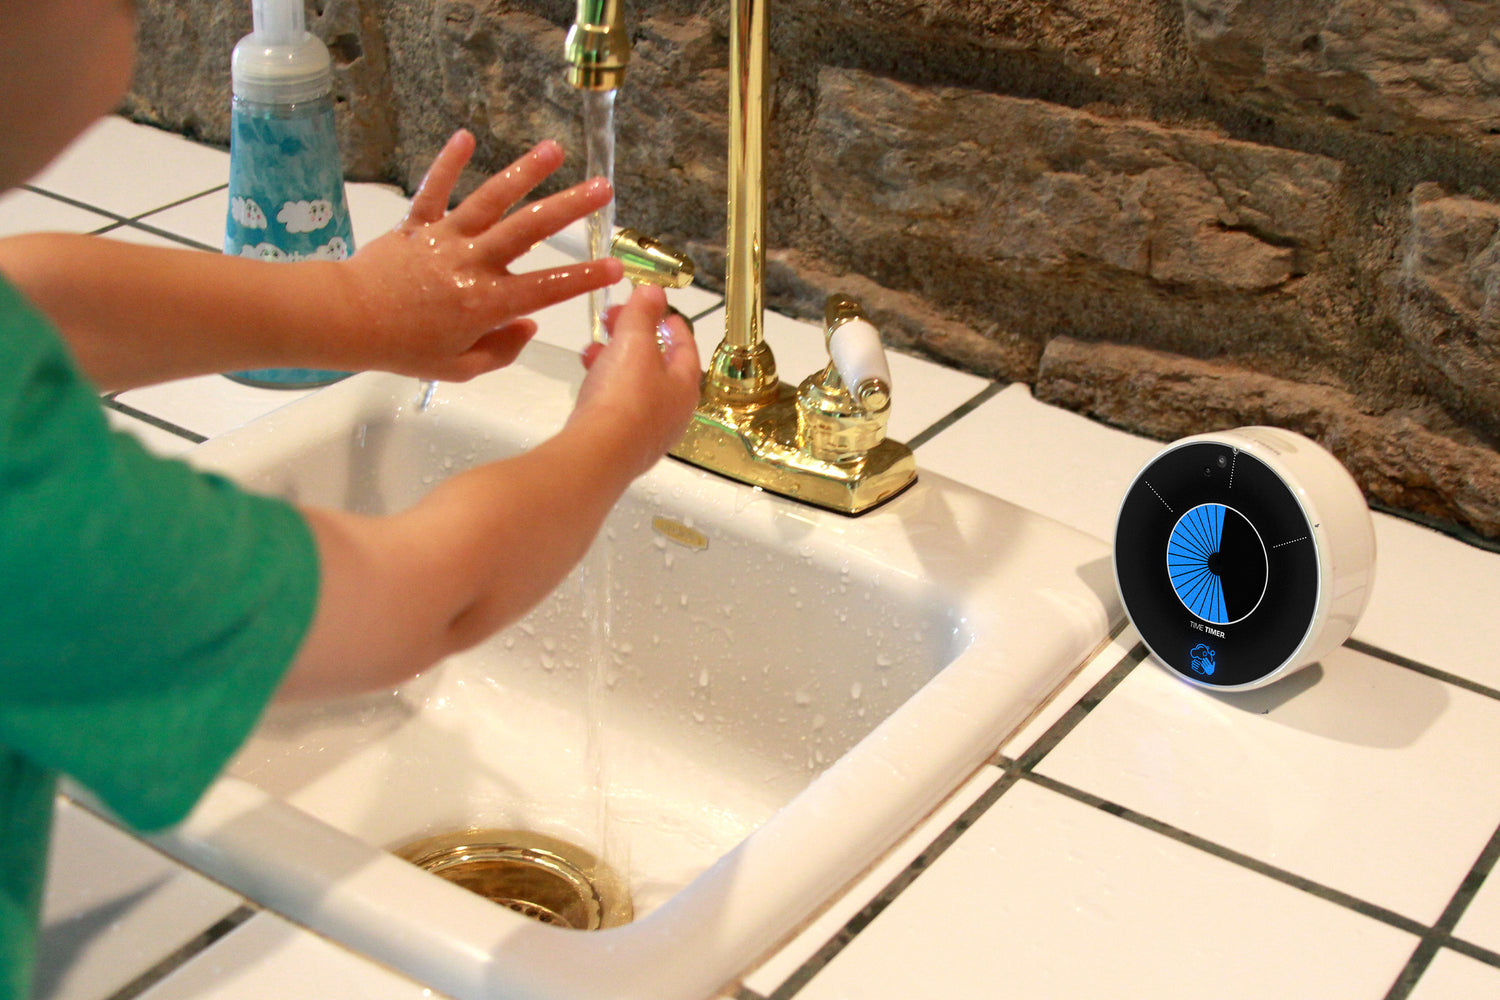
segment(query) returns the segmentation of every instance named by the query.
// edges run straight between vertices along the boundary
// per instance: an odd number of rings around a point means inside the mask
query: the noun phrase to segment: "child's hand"
[[[508,266],[539,241],[605,205],[613,195],[609,183],[598,177],[513,212],[512,208],[562,163],[563,152],[555,142],[546,141],[487,181],[450,212],[448,206],[452,190],[474,150],[475,139],[465,130],[450,139],[427,173],[404,222],[367,246],[342,265],[351,279],[350,292],[359,320],[347,333],[353,368],[375,368],[437,380],[462,381],[511,362],[535,331],[535,323],[522,317],[540,308],[621,280],[621,264],[611,259],[515,275]]]
[[[665,292],[652,286],[639,286],[624,307],[612,310],[608,319],[612,337],[607,345],[590,344],[582,356],[589,370],[568,424],[588,423],[618,438],[625,473],[632,478],[647,471],[680,438],[698,400],[701,374],[693,334],[680,316],[667,316]]]

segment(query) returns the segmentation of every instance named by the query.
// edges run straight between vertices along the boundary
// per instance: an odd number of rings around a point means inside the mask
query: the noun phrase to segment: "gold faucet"
[[[845,514],[860,514],[893,497],[916,480],[915,462],[910,449],[885,437],[890,401],[890,380],[878,334],[854,301],[838,294],[829,298],[825,316],[825,338],[830,349],[831,363],[795,389],[779,380],[773,355],[763,336],[764,162],[767,91],[767,0],[731,0],[728,216],[726,255],[726,333],[704,374],[702,400],[686,433],[671,454],[682,460],[763,489]]]
[[[577,0],[575,21],[565,37],[565,54],[569,64],[568,82],[578,89],[597,91],[617,90],[623,81],[631,50],[629,38],[624,26],[623,0]]]
[[[831,363],[795,388],[779,380],[773,355],[763,336],[764,174],[768,0],[731,0],[728,215],[726,255],[726,332],[703,377],[701,401],[683,439],[670,452],[676,458],[751,485],[843,514],[858,515],[890,499],[916,480],[916,467],[910,448],[886,438],[890,399],[890,377],[878,333],[854,301],[838,294],[829,298],[825,315],[825,339]],[[629,53],[619,0],[578,0],[578,19],[568,36],[569,81],[586,90],[619,85]]]

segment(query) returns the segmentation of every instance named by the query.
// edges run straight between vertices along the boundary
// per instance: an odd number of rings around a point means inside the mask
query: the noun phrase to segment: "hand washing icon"
[[[1211,676],[1215,671],[1216,651],[1206,644],[1201,643],[1194,646],[1190,652],[1190,667],[1196,673],[1203,676]]]

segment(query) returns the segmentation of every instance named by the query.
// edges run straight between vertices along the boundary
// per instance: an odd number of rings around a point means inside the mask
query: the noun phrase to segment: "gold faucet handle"
[[[865,411],[873,413],[884,410],[890,405],[892,381],[888,362],[878,329],[870,322],[857,302],[845,295],[835,294],[828,298],[825,308],[825,339],[833,366],[852,397]]]
[[[659,240],[633,229],[625,228],[618,231],[611,241],[610,254],[623,263],[625,276],[634,284],[652,284],[667,288],[682,288],[691,283],[695,273],[694,263],[687,255]]]

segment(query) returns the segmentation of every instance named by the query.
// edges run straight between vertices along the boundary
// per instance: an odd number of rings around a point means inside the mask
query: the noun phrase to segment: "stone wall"
[[[1039,397],[1159,438],[1248,423],[1271,422],[1317,437],[1347,463],[1374,502],[1500,539],[1500,4],[1478,0],[771,0],[775,87],[770,134],[768,301],[810,317],[834,287],[859,295],[893,344],[987,376],[1030,383]],[[352,177],[393,180],[410,188],[453,127],[468,126],[480,136],[479,166],[493,170],[543,137],[561,138],[574,152],[562,183],[576,181],[582,157],[577,95],[562,82],[561,43],[574,6],[566,0],[311,0],[309,21],[335,52],[344,156]],[[661,0],[630,5],[634,60],[618,102],[620,219],[691,248],[710,281],[723,256],[728,4],[722,0]],[[135,117],[222,143],[227,133],[229,49],[248,28],[248,4],[202,6],[185,0],[142,0],[142,61],[128,109]]]

